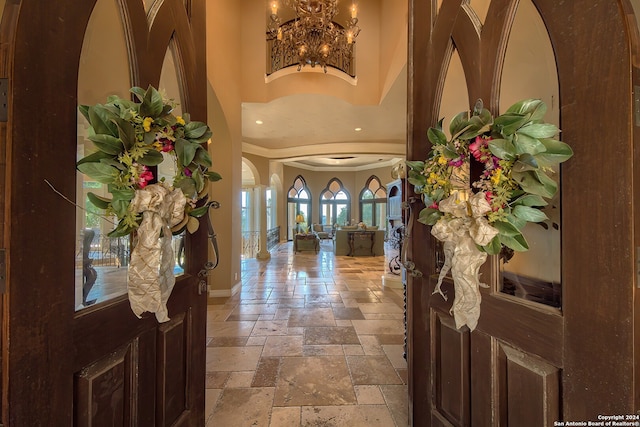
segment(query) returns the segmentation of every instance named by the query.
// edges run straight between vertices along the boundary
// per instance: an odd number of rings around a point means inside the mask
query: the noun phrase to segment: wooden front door
[[[637,345],[637,279],[638,215],[632,200],[638,200],[638,150],[637,113],[632,107],[632,87],[637,92],[638,70],[631,60],[638,54],[636,21],[630,2],[577,0],[569,2],[550,0],[425,1],[411,0],[410,5],[409,160],[424,160],[429,150],[426,130],[446,114],[445,127],[455,112],[471,109],[479,97],[493,114],[499,114],[520,98],[543,98],[556,113],[562,139],[573,147],[574,157],[561,169],[561,195],[555,202],[560,213],[548,228],[559,236],[546,252],[557,250],[557,266],[545,261],[535,266],[525,261],[535,277],[515,274],[517,284],[510,289],[509,275],[494,256],[484,265],[482,278],[490,287],[483,290],[479,326],[472,332],[466,327],[457,330],[449,311],[454,292],[450,281],[446,288],[450,301],[433,294],[439,258],[436,242],[427,227],[414,221],[407,258],[415,263],[416,270],[408,281],[408,325],[410,416],[414,426],[552,426],[557,421],[601,421],[603,415],[625,415],[635,422],[638,403]],[[558,278],[540,286],[540,276],[557,267]],[[423,205],[409,195],[415,218]],[[547,40],[551,61],[540,51],[542,39]],[[546,84],[537,80],[554,69]]]
[[[169,94],[182,102],[182,111],[191,113],[192,119],[207,122],[206,98],[204,0],[171,0],[148,2],[137,0],[62,0],[51,2],[30,0],[2,2],[0,68],[7,79],[8,120],[1,124],[0,144],[5,155],[3,182],[7,290],[3,296],[2,361],[2,424],[14,426],[185,426],[204,425],[204,399],[206,292],[199,292],[199,274],[207,260],[206,226],[185,239],[184,273],[179,275],[168,303],[170,321],[159,324],[153,314],[145,313],[140,320],[132,313],[126,294],[105,298],[108,280],[93,306],[78,301],[75,278],[81,245],[77,245],[79,212],[85,213],[72,203],[83,206],[83,186],[75,171],[80,135],[77,109],[80,93],[122,91],[122,87],[110,87],[115,74],[124,75],[127,86],[157,86],[162,80],[162,69],[169,51],[176,73],[175,85],[179,93]],[[101,59],[102,66],[91,69],[88,57]],[[119,269],[126,269],[126,254],[117,260]],[[90,253],[98,270],[98,250]],[[99,27],[94,23],[106,19],[111,25]],[[102,76],[90,86],[85,83],[96,75]],[[126,52],[121,61],[114,50]],[[122,249],[111,245],[106,252]],[[81,92],[79,78],[86,84]],[[105,40],[104,44],[96,46],[96,40]]]

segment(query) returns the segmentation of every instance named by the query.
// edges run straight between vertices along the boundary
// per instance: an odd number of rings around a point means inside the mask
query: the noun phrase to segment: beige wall
[[[255,176],[255,185],[263,185],[268,187],[270,184],[270,163],[269,159],[259,156],[246,153],[243,153],[243,158],[250,162],[256,169],[257,173],[257,176]]]
[[[242,64],[238,53],[241,46],[241,3],[236,0],[207,0],[207,75],[209,84],[208,97],[208,124],[212,127],[213,135],[210,149],[213,160],[213,168],[223,176],[222,180],[212,185],[211,198],[221,202],[221,208],[213,212],[212,217],[217,232],[220,254],[220,264],[209,277],[210,296],[230,296],[232,288],[240,282],[240,257],[241,251],[240,216],[241,164],[242,160],[241,145],[241,86],[239,77],[242,71]]]

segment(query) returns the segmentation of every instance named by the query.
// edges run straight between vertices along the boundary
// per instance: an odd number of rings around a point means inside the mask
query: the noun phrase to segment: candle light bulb
[[[353,4],[351,8],[351,17],[355,19],[356,17],[357,19],[357,8],[355,4]]]

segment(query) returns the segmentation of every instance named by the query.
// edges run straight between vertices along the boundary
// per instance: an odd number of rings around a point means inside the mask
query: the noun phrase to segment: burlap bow
[[[135,315],[139,317],[145,312],[154,312],[159,323],[169,321],[166,304],[175,283],[175,278],[173,270],[175,263],[172,239],[171,227],[183,220],[186,198],[180,189],[171,190],[162,184],[153,184],[137,191],[130,207],[135,213],[142,213],[143,219],[137,231],[137,242],[132,252],[128,274],[128,292],[131,308]]]
[[[487,254],[478,250],[476,244],[482,246],[486,245],[498,234],[498,230],[490,225],[484,215],[492,209],[481,191],[471,196],[468,201],[460,200],[459,194],[453,194],[439,204],[439,209],[446,214],[432,227],[431,234],[444,243],[445,262],[440,273],[434,293],[438,293],[447,299],[441,289],[442,280],[450,270],[454,281],[455,296],[451,311],[453,313],[457,328],[467,325],[473,331],[477,325],[480,313],[480,307],[481,297],[479,289],[479,269],[486,260]]]

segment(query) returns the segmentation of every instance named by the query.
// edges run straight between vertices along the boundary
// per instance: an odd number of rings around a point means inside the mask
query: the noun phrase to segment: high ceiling
[[[361,1],[360,5],[363,15],[368,12],[360,21],[362,30],[358,38],[357,77],[345,85],[345,93],[318,90],[318,85],[306,91],[297,88],[277,97],[272,97],[264,102],[243,102],[242,107],[242,124],[243,152],[257,155],[298,167],[315,170],[342,169],[357,170],[392,165],[404,158],[406,150],[407,102],[406,44],[394,41],[392,47],[378,38],[384,25],[375,14],[382,13],[375,2]],[[271,84],[276,84],[279,89],[301,81],[295,77],[295,73],[318,73],[308,80],[321,84],[326,79],[328,87],[336,87],[336,79],[350,80],[348,76],[331,69],[325,75],[320,67],[312,68],[307,66],[298,72],[295,66],[277,72],[265,78],[266,92],[272,91]],[[393,34],[400,40],[407,24],[400,15],[394,22]],[[384,63],[398,59],[406,65],[394,72]],[[359,91],[359,103],[353,104],[346,100],[353,94],[352,89]],[[369,94],[379,93],[377,97],[369,95],[366,101],[362,101],[362,90]],[[379,48],[381,53],[371,54]],[[396,27],[404,25],[404,30]]]
[[[405,156],[406,124],[406,73],[403,69],[380,105],[368,106],[356,106],[338,98],[319,94],[300,94],[279,98],[267,103],[244,103],[242,109],[242,122],[244,151],[285,162],[299,167],[320,168],[325,167],[338,168],[365,168],[369,166],[381,166],[393,163]]]

